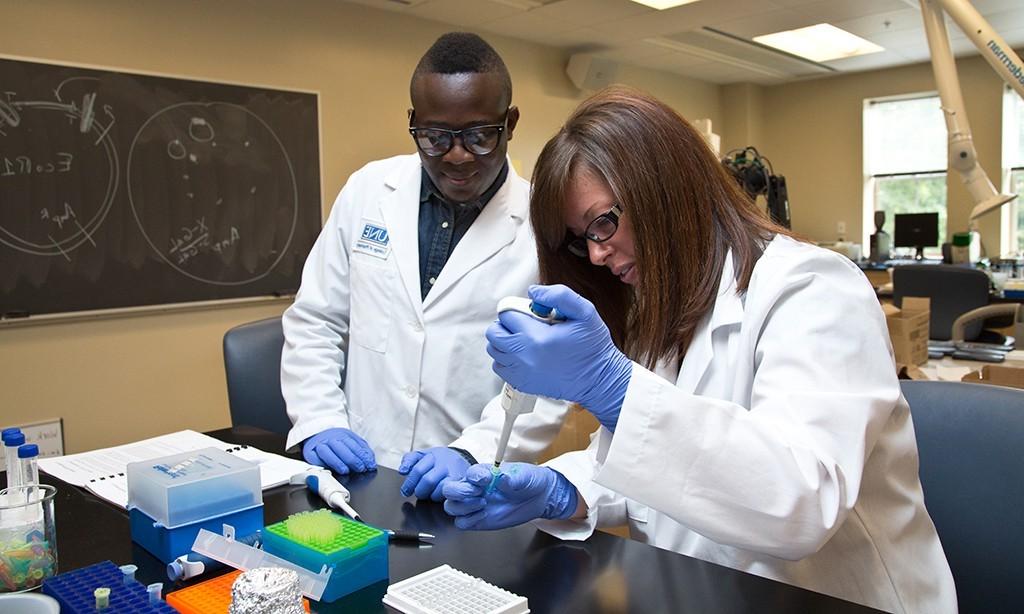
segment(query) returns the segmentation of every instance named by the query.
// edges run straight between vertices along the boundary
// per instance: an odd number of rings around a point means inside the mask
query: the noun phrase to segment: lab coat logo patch
[[[353,252],[365,254],[386,260],[389,256],[390,252],[390,240],[387,228],[380,222],[368,220],[363,220],[362,228],[353,248]]]

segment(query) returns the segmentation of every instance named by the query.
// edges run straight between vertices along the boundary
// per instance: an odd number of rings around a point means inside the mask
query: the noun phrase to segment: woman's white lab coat
[[[957,611],[953,580],[933,525],[924,507],[914,432],[908,405],[900,393],[884,318],[870,285],[853,263],[835,253],[779,236],[770,242],[756,265],[746,294],[737,295],[731,258],[727,259],[714,308],[699,328],[677,374],[658,375],[635,364],[614,436],[602,427],[588,450],[565,455],[548,463],[575,484],[590,510],[585,521],[540,521],[541,529],[563,538],[584,540],[598,525],[628,524],[633,537],[655,546],[888,611],[940,613]]]
[[[421,168],[419,156],[407,155],[374,162],[353,174],[339,195],[324,228],[307,258],[297,299],[282,317],[286,340],[282,358],[282,387],[293,426],[287,438],[288,449],[329,427],[349,427],[369,441],[380,465],[396,468],[404,452],[429,446],[457,445],[483,461],[493,456],[498,433],[491,428],[476,428],[460,438],[461,430],[479,421],[486,404],[499,394],[501,383],[486,352],[485,328],[495,319],[497,302],[506,295],[525,296],[528,285],[537,281],[536,246],[527,218],[529,184],[510,168],[507,179],[462,238],[425,299],[420,292],[418,238]],[[513,456],[527,458],[543,449],[557,432],[562,406],[551,404],[526,423],[544,422],[544,428],[529,429],[530,437],[518,437]],[[500,415],[486,423],[501,426]],[[488,411],[501,413],[500,407],[493,403]]]

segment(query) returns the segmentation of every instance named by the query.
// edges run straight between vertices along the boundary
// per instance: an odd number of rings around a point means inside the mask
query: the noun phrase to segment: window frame
[[[862,208],[863,221],[862,226],[862,240],[865,256],[869,253],[870,237],[875,231],[874,214],[876,210],[876,184],[878,179],[906,176],[942,176],[948,182],[948,167],[933,169],[887,173],[869,173],[867,169],[872,167],[870,157],[872,149],[870,141],[871,132],[868,125],[868,111],[873,105],[913,100],[934,99],[937,105],[942,105],[937,91],[926,91],[890,96],[867,98],[863,100],[862,123],[862,163],[863,185]],[[948,234],[948,188],[945,195],[945,203]],[[941,250],[941,243],[949,238],[939,236]],[[935,248],[930,248],[930,255],[935,256]],[[947,128],[944,121],[942,127],[944,134]]]
[[[1024,148],[1021,124],[1024,124],[1024,103],[1014,89],[1004,84],[1002,104],[1003,110],[1002,121],[1002,192],[1012,193],[1015,172],[1024,175],[1024,155],[1020,150]],[[1001,256],[1013,254],[1024,254],[1024,222],[1022,218],[1024,193],[1018,192],[1018,199],[1001,208],[1000,227]],[[1020,111],[1014,116],[1014,106]],[[1019,154],[1021,159],[1015,159]]]

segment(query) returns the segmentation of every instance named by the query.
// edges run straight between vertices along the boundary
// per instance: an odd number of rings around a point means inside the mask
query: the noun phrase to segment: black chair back
[[[931,303],[930,326],[929,338],[936,340],[950,340],[952,325],[957,317],[971,310],[989,304],[989,278],[983,271],[965,267],[937,264],[933,265],[900,265],[893,268],[893,304],[901,308],[903,297],[928,297]],[[977,340],[984,323],[978,322],[965,329],[965,341]]]
[[[255,426],[277,433],[286,434],[292,426],[286,412],[286,405],[282,395],[280,383],[281,354],[284,342],[284,338],[280,316],[236,326],[226,332],[223,339],[223,351],[232,426],[245,425]]]
[[[961,613],[1017,612],[1024,601],[1024,584],[1021,570],[1024,558],[1024,460],[1021,449],[1024,438],[1024,390],[969,383],[929,381],[901,381],[903,393],[910,406],[920,457],[920,475],[926,506],[935,525],[954,578]]]

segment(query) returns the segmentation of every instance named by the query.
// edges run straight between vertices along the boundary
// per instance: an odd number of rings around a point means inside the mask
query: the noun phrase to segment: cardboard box
[[[894,351],[896,363],[908,365],[925,364],[928,359],[928,347],[930,316],[930,302],[929,298],[913,297],[904,297],[902,310],[890,304],[882,305]]]
[[[962,379],[963,382],[971,382],[1024,389],[1024,368],[986,365],[979,371],[974,371],[965,375]]]

